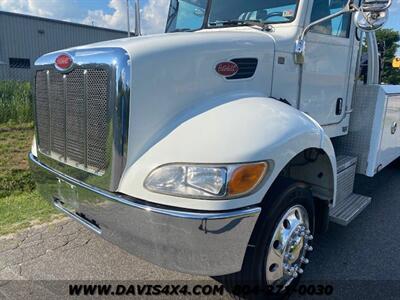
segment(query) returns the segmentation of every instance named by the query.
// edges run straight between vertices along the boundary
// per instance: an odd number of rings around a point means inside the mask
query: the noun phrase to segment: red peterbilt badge
[[[73,64],[73,60],[72,57],[66,54],[62,54],[58,56],[55,61],[55,65],[57,68],[58,69],[62,71],[68,70],[72,65]]]
[[[233,62],[220,62],[216,67],[216,72],[221,75],[225,77],[231,77],[237,74],[239,70],[239,68],[237,64]]]

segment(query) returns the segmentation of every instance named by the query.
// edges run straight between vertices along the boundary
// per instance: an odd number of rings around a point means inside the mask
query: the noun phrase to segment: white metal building
[[[80,45],[101,41],[121,38],[127,36],[127,32],[61,21],[32,16],[0,11],[0,80],[9,80],[30,81],[32,78],[32,71],[33,65],[36,59],[43,54],[57,50]]]

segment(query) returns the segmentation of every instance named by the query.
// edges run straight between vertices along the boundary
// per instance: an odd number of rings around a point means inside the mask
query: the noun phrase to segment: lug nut
[[[306,248],[307,251],[312,252],[313,251],[313,247],[311,246],[307,246],[307,250]]]
[[[309,259],[303,257],[302,256],[301,261],[303,264],[308,264],[309,263]]]
[[[312,241],[314,239],[313,235],[307,235],[305,238],[310,241]]]

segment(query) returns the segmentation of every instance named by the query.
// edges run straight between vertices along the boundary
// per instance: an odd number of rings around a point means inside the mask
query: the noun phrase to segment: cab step
[[[337,156],[337,163],[338,176],[337,181],[337,198],[335,207],[330,209],[330,221],[346,227],[351,221],[353,221],[371,202],[371,198],[353,193],[356,169],[357,159],[356,157],[346,156]]]
[[[355,194],[353,193],[345,199],[338,202],[334,208],[330,210],[330,220],[333,222],[343,226],[346,226],[352,221],[370,204],[372,199],[366,196]]]

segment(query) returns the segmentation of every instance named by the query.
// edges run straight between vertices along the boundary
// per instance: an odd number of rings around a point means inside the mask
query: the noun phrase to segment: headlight
[[[175,164],[162,166],[152,171],[146,179],[144,184],[145,188],[153,192],[177,196],[181,196],[194,198],[217,199],[222,199],[243,196],[252,192],[263,179],[268,170],[268,163],[264,162],[257,163],[234,165],[215,166],[207,165],[191,165]]]

